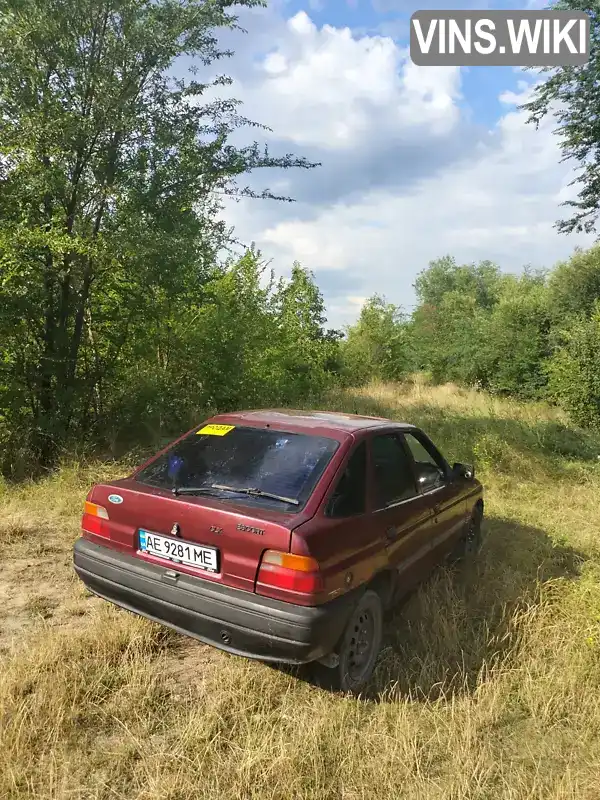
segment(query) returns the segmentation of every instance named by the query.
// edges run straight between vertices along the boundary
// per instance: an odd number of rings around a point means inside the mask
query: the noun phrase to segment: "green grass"
[[[358,798],[596,799],[600,770],[600,554],[597,540],[600,527],[600,442],[591,433],[574,429],[556,411],[542,405],[520,405],[448,386],[434,388],[418,382],[403,387],[377,386],[328,398],[329,408],[394,417],[423,425],[451,460],[474,461],[486,488],[485,540],[478,563],[458,573],[439,570],[387,623],[383,653],[368,696],[363,700],[327,693],[298,676],[203,647],[87,596],[71,572],[70,555],[83,500],[90,483],[119,470],[118,465],[70,466],[44,482],[0,489],[0,643],[4,648],[0,670],[0,798],[170,798],[245,798]]]

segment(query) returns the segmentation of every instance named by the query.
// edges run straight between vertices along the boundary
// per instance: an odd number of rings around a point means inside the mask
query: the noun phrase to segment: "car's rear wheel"
[[[478,553],[481,546],[482,538],[482,520],[483,514],[480,506],[476,506],[470,518],[466,524],[460,537],[450,557],[450,562],[458,562],[472,559]]]
[[[357,694],[361,692],[371,679],[381,647],[383,624],[383,610],[381,598],[378,593],[368,589],[362,596],[351,616],[337,645],[335,653],[336,666],[326,667],[319,665],[317,672],[320,679],[330,688]]]

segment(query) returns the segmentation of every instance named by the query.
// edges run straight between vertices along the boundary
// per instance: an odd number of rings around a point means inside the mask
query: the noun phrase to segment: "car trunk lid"
[[[287,552],[290,545],[291,529],[300,523],[305,515],[280,513],[270,510],[242,505],[244,499],[234,502],[207,495],[174,497],[170,491],[141,484],[132,479],[124,479],[113,483],[95,485],[87,500],[106,508],[109,517],[106,526],[111,546],[174,571],[190,573],[202,578],[249,591],[254,591],[257,572],[263,551],[271,549]],[[174,541],[218,549],[218,566],[214,572],[140,552],[140,530],[170,538]],[[174,526],[178,526],[178,535],[174,535]]]

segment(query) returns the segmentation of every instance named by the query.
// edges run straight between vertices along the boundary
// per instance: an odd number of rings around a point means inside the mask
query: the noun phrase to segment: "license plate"
[[[144,530],[139,530],[139,548],[141,552],[171,561],[196,567],[207,571],[218,572],[218,550],[214,548],[183,541]]]

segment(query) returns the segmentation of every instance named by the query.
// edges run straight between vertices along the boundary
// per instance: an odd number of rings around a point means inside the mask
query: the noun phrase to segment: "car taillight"
[[[260,584],[301,593],[317,593],[323,591],[323,581],[318,562],[314,558],[269,550],[264,553],[259,570],[257,582],[257,590],[260,594]]]
[[[93,534],[107,538],[109,537],[109,528],[107,522],[109,518],[108,511],[102,506],[86,501],[84,508],[84,512],[81,523],[82,530]]]

